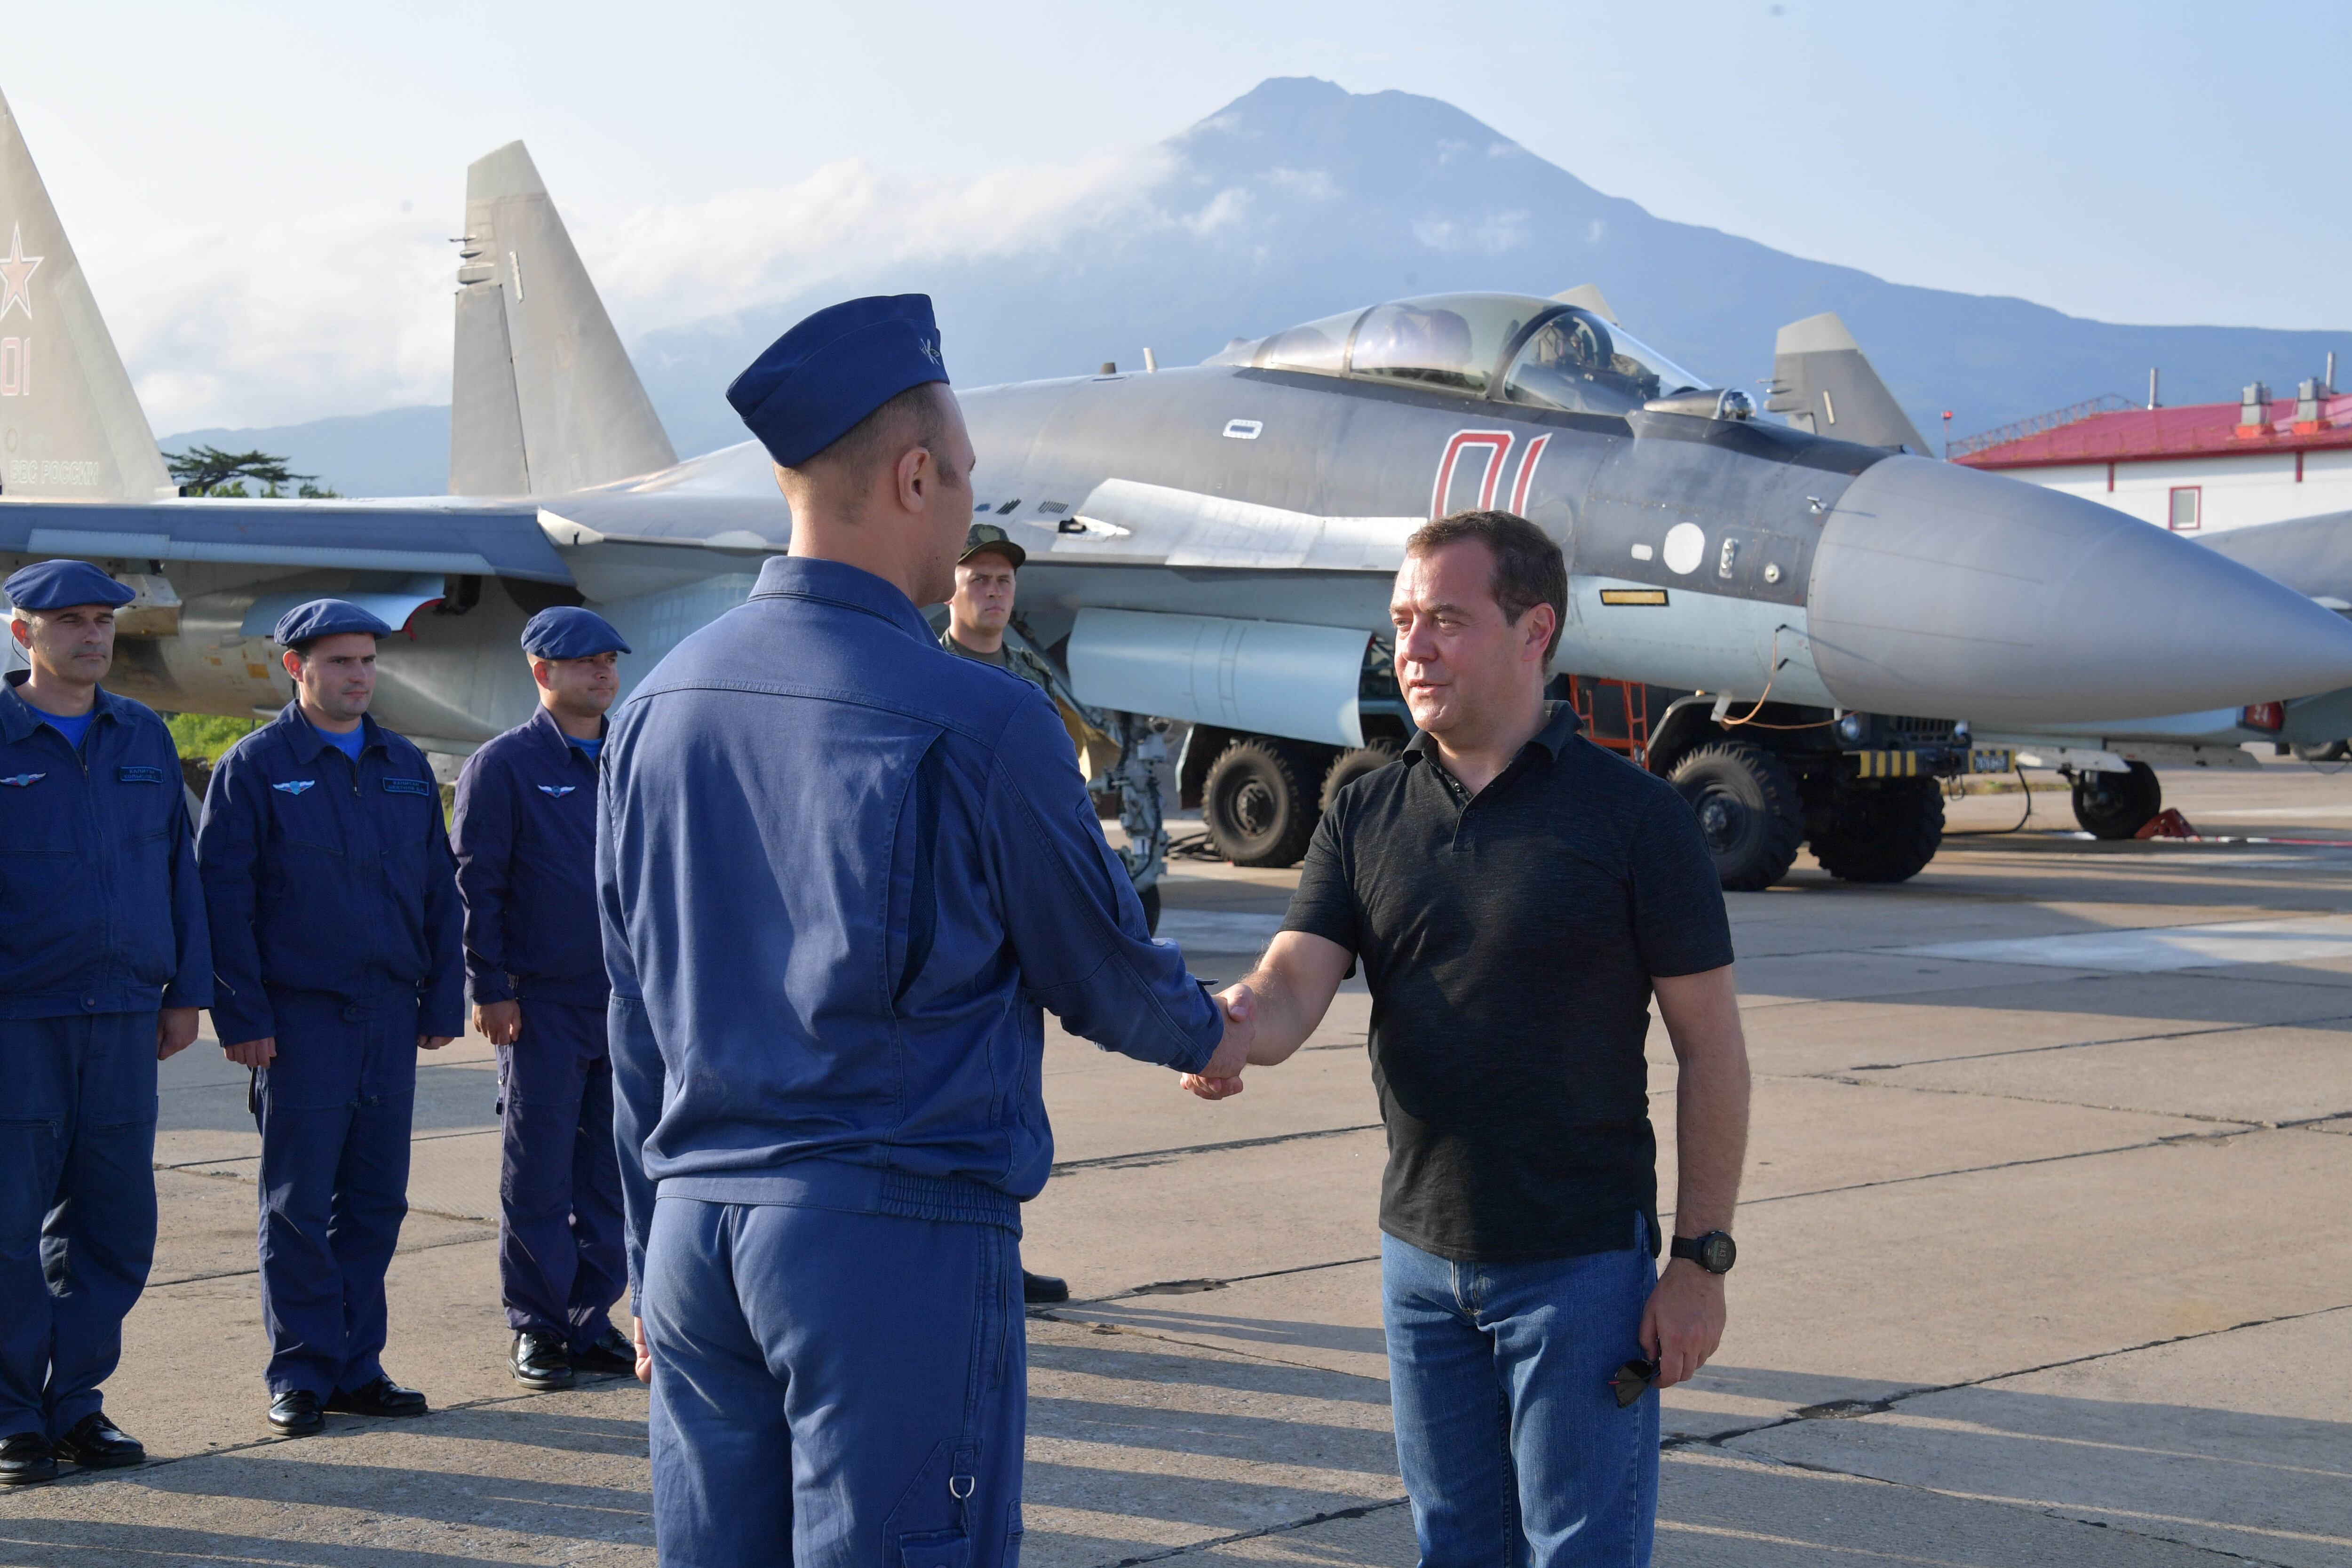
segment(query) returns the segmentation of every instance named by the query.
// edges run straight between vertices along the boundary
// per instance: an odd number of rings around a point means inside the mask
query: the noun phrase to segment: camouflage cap
[[[1016,571],[1025,563],[1025,551],[1012,540],[1003,528],[990,523],[973,523],[969,529],[964,547],[957,561],[960,565],[979,552],[992,550],[1003,555]]]

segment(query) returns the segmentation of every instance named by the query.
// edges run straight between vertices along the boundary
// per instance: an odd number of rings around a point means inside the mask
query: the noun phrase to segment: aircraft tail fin
[[[1791,425],[1816,434],[1871,446],[1904,447],[1916,455],[1936,455],[1890,392],[1836,313],[1826,312],[1783,326],[1777,335],[1773,376],[1766,409],[1787,416]]]
[[[541,495],[575,489],[670,467],[677,455],[523,143],[518,140],[471,163],[457,298],[450,492],[463,495]]]
[[[1601,317],[1613,325],[1622,324],[1597,284],[1586,283],[1551,296],[1555,301],[1585,310]]]
[[[12,112],[0,97],[0,495],[6,498],[144,501],[177,493],[138,399]]]

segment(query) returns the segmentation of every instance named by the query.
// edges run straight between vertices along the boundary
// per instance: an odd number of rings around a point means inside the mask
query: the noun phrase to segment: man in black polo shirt
[[[1415,532],[1391,596],[1398,673],[1420,733],[1400,761],[1346,787],[1318,825],[1283,931],[1230,999],[1257,1015],[1252,1064],[1279,1063],[1310,1034],[1359,959],[1374,999],[1369,1047],[1390,1147],[1381,1201],[1384,1308],[1401,1466],[1412,1498],[1423,1568],[1648,1563],[1657,1493],[1658,1387],[1690,1377],[1721,1341],[1732,1217],[1746,1136],[1748,1079],[1720,889],[1696,820],[1672,787],[1580,738],[1570,707],[1541,699],[1565,606],[1566,573],[1559,549],[1523,518],[1488,511],[1456,514]],[[1663,1276],[1643,1047],[1654,994],[1678,1058],[1676,1241]],[[1238,1090],[1240,1079],[1192,1079],[1187,1085],[1209,1099]]]

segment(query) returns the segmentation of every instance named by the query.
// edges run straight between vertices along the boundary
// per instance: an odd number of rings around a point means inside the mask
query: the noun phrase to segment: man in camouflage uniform
[[[1017,573],[1025,561],[1025,552],[997,525],[971,524],[955,572],[956,590],[948,605],[950,624],[939,641],[945,651],[1003,668],[1052,694],[1048,670],[1044,661],[1025,647],[1007,644],[1004,635],[1014,604]]]
[[[1025,552],[997,525],[972,523],[955,571],[956,591],[948,603],[949,625],[939,639],[941,648],[960,657],[996,666],[1053,695],[1048,668],[1042,658],[1025,647],[1006,643],[1004,633],[1014,605],[1017,572],[1025,560]],[[1023,1271],[1025,1303],[1057,1303],[1068,1300],[1067,1285],[1062,1279]]]

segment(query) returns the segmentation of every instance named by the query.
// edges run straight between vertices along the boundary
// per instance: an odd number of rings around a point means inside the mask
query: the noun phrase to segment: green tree
[[[247,479],[260,485],[262,498],[279,499],[285,487],[299,486],[298,495],[305,500],[334,498],[338,492],[313,485],[318,475],[292,473],[286,458],[257,450],[235,453],[198,443],[181,454],[164,454],[170,471],[184,495],[217,499],[247,498]]]
[[[216,762],[225,752],[257,726],[258,720],[180,712],[167,721],[180,756],[203,760],[208,765]]]

